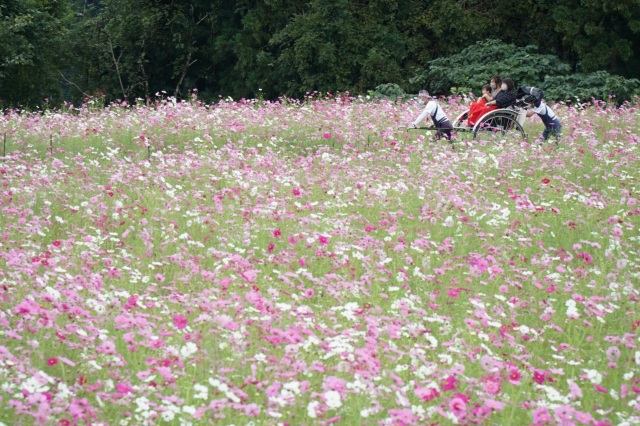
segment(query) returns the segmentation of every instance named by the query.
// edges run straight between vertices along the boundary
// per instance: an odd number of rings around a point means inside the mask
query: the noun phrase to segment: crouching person
[[[443,135],[447,140],[451,140],[453,127],[447,116],[436,100],[432,99],[426,90],[421,90],[418,95],[418,102],[420,105],[424,105],[424,109],[413,123],[412,126],[416,129],[420,123],[430,116],[436,129],[435,139],[440,139]]]
[[[549,136],[554,136],[557,143],[561,135],[562,129],[561,123],[553,111],[544,103],[540,103],[537,107],[531,102],[531,109],[527,111],[527,117],[530,117],[536,114],[540,117],[545,127],[540,139],[548,140]]]

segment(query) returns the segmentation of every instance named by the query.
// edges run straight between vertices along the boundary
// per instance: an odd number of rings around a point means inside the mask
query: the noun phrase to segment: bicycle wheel
[[[505,140],[522,140],[527,138],[523,128],[517,121],[518,113],[512,110],[502,109],[492,111],[486,114],[479,119],[477,124],[473,128],[474,139],[482,141]]]

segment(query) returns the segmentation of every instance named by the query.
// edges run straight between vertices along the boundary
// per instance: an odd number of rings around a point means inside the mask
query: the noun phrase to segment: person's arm
[[[496,105],[497,100],[502,96],[503,92],[501,91],[494,96],[491,99],[490,98],[486,104],[486,106],[491,106]]]
[[[418,127],[419,124],[427,118],[427,117],[431,112],[431,102],[428,102],[422,112],[414,122],[412,123],[413,127]]]
[[[543,112],[541,106],[537,107],[536,107],[532,104],[530,104],[531,108],[531,109],[528,110],[526,116],[529,117],[533,116],[533,115],[542,113]]]

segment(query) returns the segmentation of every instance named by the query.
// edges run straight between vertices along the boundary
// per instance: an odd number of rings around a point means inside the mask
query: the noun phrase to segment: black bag
[[[517,97],[527,103],[534,103],[535,107],[539,107],[543,98],[544,98],[544,93],[541,89],[534,87],[523,86],[518,89],[517,93]]]

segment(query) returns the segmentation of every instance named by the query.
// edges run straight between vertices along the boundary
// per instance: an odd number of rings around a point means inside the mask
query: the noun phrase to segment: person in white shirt
[[[531,109],[527,111],[527,117],[530,117],[537,113],[546,127],[541,136],[541,139],[548,140],[549,136],[551,135],[555,137],[556,141],[560,138],[562,129],[561,123],[553,111],[544,103],[540,103],[538,107],[531,103]]]
[[[418,95],[418,102],[420,105],[424,105],[424,109],[412,124],[412,128],[417,128],[420,123],[430,116],[436,129],[436,140],[443,136],[448,140],[451,140],[451,134],[453,127],[447,116],[436,100],[432,99],[426,90],[421,90]]]

